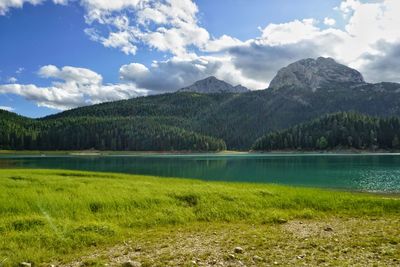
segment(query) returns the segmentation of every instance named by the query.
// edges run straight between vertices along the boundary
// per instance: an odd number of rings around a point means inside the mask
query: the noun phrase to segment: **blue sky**
[[[398,67],[385,69],[379,77],[373,75],[386,61],[386,57],[396,55],[399,37],[395,33],[396,21],[391,16],[400,10],[395,0],[369,1],[345,0],[305,0],[301,1],[283,0],[245,0],[212,1],[208,0],[133,0],[127,5],[125,1],[115,0],[113,5],[104,0],[39,0],[39,4],[31,5],[32,0],[25,0],[24,6],[19,6],[17,0],[0,0],[0,108],[8,109],[28,117],[40,117],[63,110],[84,105],[174,90],[210,75],[214,75],[233,84],[242,84],[252,89],[266,88],[274,73],[280,68],[295,60],[307,57],[330,56],[342,63],[361,69],[370,81],[386,80],[397,81],[396,71]],[[369,29],[360,25],[367,22],[376,24],[379,29]],[[356,54],[348,50],[360,49]],[[369,17],[381,14],[379,19]]]

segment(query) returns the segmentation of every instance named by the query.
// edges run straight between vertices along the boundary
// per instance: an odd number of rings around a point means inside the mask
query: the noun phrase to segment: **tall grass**
[[[172,179],[131,175],[54,170],[0,170],[0,263],[4,260],[4,264],[23,261],[40,262],[47,262],[52,259],[69,259],[91,246],[102,246],[120,241],[127,235],[151,227],[200,222],[239,222],[256,224],[275,223],[285,220],[319,218],[331,216],[398,216],[400,211],[400,202],[398,198],[391,198],[366,194],[339,192],[317,189],[294,188],[274,185],[246,184],[209,182],[194,180]]]

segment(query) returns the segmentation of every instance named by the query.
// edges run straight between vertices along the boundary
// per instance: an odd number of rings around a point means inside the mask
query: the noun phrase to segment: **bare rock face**
[[[192,92],[209,94],[216,93],[243,93],[249,91],[247,88],[240,85],[234,86],[221,80],[220,80],[213,76],[211,76],[205,79],[201,80],[200,80],[189,86],[181,89],[180,88],[179,92]]]
[[[277,74],[271,82],[269,87],[273,89],[279,89],[285,87],[292,87],[309,88],[315,91],[319,88],[326,86],[331,86],[338,83],[361,84],[365,83],[364,79],[361,73],[354,69],[338,63],[333,58],[326,58],[320,57],[316,59],[304,59],[293,63],[279,70]]]

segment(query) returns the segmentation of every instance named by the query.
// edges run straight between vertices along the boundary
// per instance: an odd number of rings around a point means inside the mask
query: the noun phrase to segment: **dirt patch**
[[[71,263],[61,266],[68,266],[72,267],[93,265],[120,266],[129,261],[145,266],[304,266],[400,266],[400,221],[398,217],[389,220],[375,219],[349,219],[335,218],[321,221],[310,220],[300,221],[290,221],[284,224],[251,225],[247,224],[198,224],[187,226],[145,230],[113,247],[97,251],[90,255],[82,257]],[[235,247],[243,247],[243,253],[235,253]]]

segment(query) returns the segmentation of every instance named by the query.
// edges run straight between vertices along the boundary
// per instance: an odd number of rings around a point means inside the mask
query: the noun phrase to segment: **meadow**
[[[351,264],[393,266],[400,264],[400,199],[398,195],[384,195],[315,189],[244,183],[227,183],[121,174],[55,170],[1,169],[0,177],[0,266],[12,266],[25,262],[38,266],[62,265],[71,266],[94,266],[107,264],[118,267],[129,261],[145,266],[239,265],[244,264],[248,266],[305,264],[334,265]],[[234,251],[238,245],[243,251]]]

